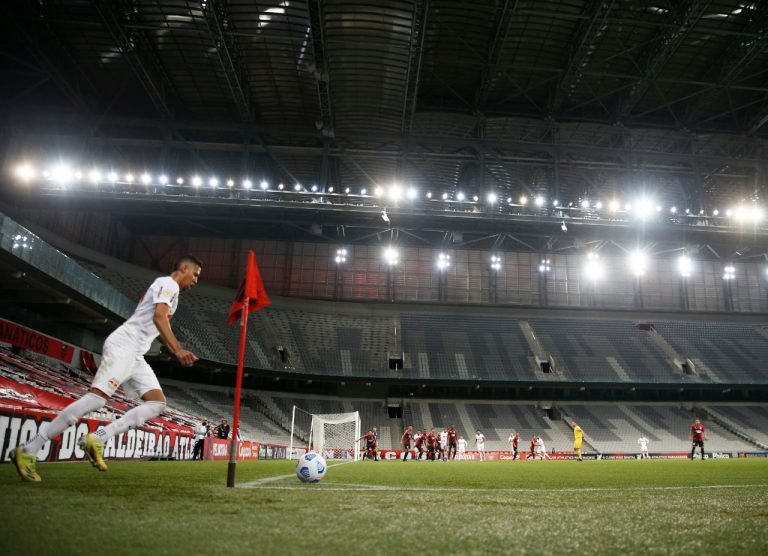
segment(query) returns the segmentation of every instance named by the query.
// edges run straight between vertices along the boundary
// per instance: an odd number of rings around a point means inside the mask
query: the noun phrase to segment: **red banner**
[[[108,459],[139,459],[156,458],[191,459],[193,447],[193,429],[174,424],[168,425],[167,421],[158,419],[110,439],[105,446],[104,457]],[[55,413],[32,411],[22,409],[13,411],[0,411],[0,452],[3,462],[9,462],[8,454],[15,447],[28,441],[37,434],[40,427],[54,418]],[[107,422],[93,419],[80,419],[77,423],[69,427],[59,436],[46,443],[38,454],[39,461],[46,462],[83,460],[85,455],[76,442],[83,435],[95,431]]]
[[[60,410],[70,404],[73,400],[69,397],[46,391],[27,384],[20,383],[0,375],[0,407],[11,408],[44,409]]]
[[[491,461],[502,460],[509,461],[513,460],[514,454],[510,451],[486,451],[484,454],[484,460]],[[577,458],[576,454],[572,452],[548,452],[547,455],[550,460],[572,460]],[[380,454],[380,458],[390,460],[402,458],[403,450],[381,450]],[[460,459],[458,453],[455,459],[467,461],[480,461],[480,452],[474,451],[467,451],[462,454]],[[527,460],[532,456],[529,452],[518,452],[518,460]],[[598,459],[596,455],[592,453],[588,454],[584,453],[582,459]],[[417,452],[411,449],[409,459],[413,458]],[[422,459],[426,458],[426,452],[422,455]]]
[[[231,440],[227,439],[211,438],[206,438],[204,442],[203,455],[204,460],[228,460]],[[251,441],[240,441],[238,444],[238,460],[257,460],[259,457],[259,443]]]
[[[69,364],[72,363],[75,348],[72,346],[23,326],[11,322],[4,319],[0,319],[0,342],[2,342],[51,357]]]

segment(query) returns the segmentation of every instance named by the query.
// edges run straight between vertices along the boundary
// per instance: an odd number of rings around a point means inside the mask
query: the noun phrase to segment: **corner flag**
[[[270,302],[263,284],[253,251],[250,250],[244,279],[230,308],[227,323],[232,324],[239,319],[241,323],[240,340],[236,380],[234,411],[227,477],[227,487],[235,487],[236,460],[238,451],[239,419],[243,372],[245,344],[246,340],[248,315],[253,312],[270,304]]]
[[[264,287],[260,273],[252,250],[249,251],[245,277],[230,308],[227,324],[232,324],[241,318],[243,309],[248,302],[248,314],[269,305],[270,301]]]

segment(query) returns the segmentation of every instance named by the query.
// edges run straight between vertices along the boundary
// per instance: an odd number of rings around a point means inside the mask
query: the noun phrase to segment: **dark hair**
[[[203,266],[201,261],[197,257],[188,254],[181,257],[175,262],[174,267],[174,271],[180,270],[181,266],[185,263],[192,263],[196,265],[201,268]]]

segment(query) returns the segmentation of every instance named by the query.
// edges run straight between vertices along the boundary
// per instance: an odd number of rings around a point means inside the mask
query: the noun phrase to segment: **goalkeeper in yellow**
[[[577,456],[577,461],[582,461],[582,455],[581,451],[583,438],[583,431],[574,420],[571,424],[573,429],[574,435],[574,442],[573,447],[575,452]]]

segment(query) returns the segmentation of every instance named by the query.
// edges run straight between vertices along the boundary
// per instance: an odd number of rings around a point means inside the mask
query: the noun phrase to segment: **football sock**
[[[155,401],[147,401],[135,407],[127,412],[119,419],[111,423],[102,429],[94,433],[102,443],[106,443],[111,437],[127,431],[132,427],[137,427],[148,420],[161,414],[167,405],[163,402]]]
[[[47,441],[57,436],[70,426],[75,424],[79,418],[106,405],[106,400],[98,395],[88,392],[83,397],[64,408],[54,420],[41,428],[39,433],[26,444],[23,447],[23,451],[30,454],[36,455]]]

